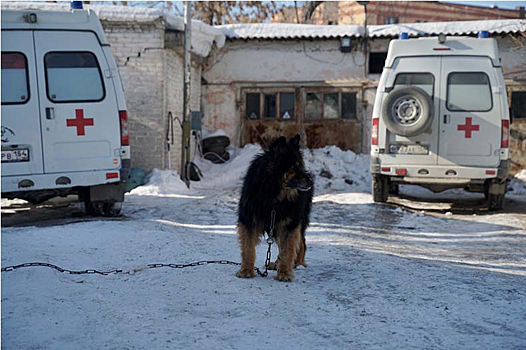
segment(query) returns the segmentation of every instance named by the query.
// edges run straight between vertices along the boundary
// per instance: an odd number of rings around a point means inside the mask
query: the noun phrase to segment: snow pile
[[[204,177],[200,182],[193,182],[192,185],[195,189],[212,189],[216,188],[229,189],[241,187],[242,181],[250,163],[256,155],[262,152],[261,146],[256,144],[247,144],[243,149],[229,149],[231,157],[229,161],[223,164],[214,164],[211,162],[203,159],[197,158],[193,162],[200,168],[203,173]]]
[[[203,178],[200,182],[191,181],[191,189],[187,188],[185,183],[181,180],[178,172],[167,170],[154,169],[148,176],[146,185],[138,187],[129,193],[133,195],[152,196],[159,196],[189,194],[209,189],[230,189],[241,186],[242,180],[251,161],[256,155],[262,151],[261,145],[248,144],[244,148],[231,150],[232,159],[228,162],[223,164],[215,164],[203,159],[197,158],[193,161],[203,173]]]
[[[508,193],[514,195],[526,195],[526,169],[523,169],[523,170],[514,176],[509,183],[508,189]]]
[[[131,195],[157,196],[182,195],[214,189],[233,190],[241,187],[243,178],[250,163],[256,155],[262,152],[261,145],[249,144],[243,148],[230,150],[231,160],[223,164],[215,164],[197,157],[194,162],[201,170],[204,178],[198,182],[192,182],[190,191],[180,179],[179,174],[175,171],[154,169],[147,179],[147,184],[131,191]],[[351,151],[343,151],[334,145],[319,149],[303,150],[305,166],[315,176],[315,193],[320,194],[335,191],[344,191],[363,192],[368,191],[370,185],[369,166],[369,155],[358,155]]]
[[[315,193],[318,194],[330,191],[339,191],[368,192],[371,181],[369,173],[369,155],[365,154],[358,155],[351,151],[344,151],[335,146],[328,146],[324,148],[304,151],[304,157],[307,169],[312,172],[315,177],[316,189]]]
[[[180,178],[179,174],[175,171],[155,169],[146,177],[146,185],[137,187],[129,193],[133,195],[152,196],[158,196],[178,194],[186,194],[190,193],[185,184]]]

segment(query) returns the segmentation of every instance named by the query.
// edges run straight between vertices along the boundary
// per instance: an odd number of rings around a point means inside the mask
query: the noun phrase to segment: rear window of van
[[[415,86],[420,88],[424,90],[428,94],[433,98],[434,92],[434,76],[430,73],[401,73],[396,76],[394,84],[395,87],[408,86]]]
[[[488,75],[483,72],[456,72],[454,73],[449,73],[447,85],[447,101],[446,106],[449,111],[473,111],[484,112],[492,110],[492,97],[490,83]]]
[[[100,68],[96,56],[90,52],[49,52],[44,56],[47,90],[48,98],[53,102],[97,102],[103,100],[105,95],[105,91]]]
[[[8,53],[4,51],[1,55],[1,104],[25,104],[29,99],[29,92],[27,59],[24,54],[16,52]]]

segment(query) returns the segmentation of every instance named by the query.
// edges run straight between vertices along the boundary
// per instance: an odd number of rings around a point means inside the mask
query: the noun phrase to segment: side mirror
[[[509,109],[509,116],[510,124],[514,123],[513,122],[513,118],[514,120],[513,115],[513,111],[511,107]]]

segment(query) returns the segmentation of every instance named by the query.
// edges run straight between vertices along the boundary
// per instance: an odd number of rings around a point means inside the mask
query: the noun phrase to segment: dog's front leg
[[[279,254],[276,279],[279,281],[291,282],[294,281],[294,277],[293,270],[295,262],[297,256],[301,241],[301,231],[299,226],[291,232],[290,232],[282,238],[278,238]]]
[[[258,234],[253,230],[248,230],[242,223],[238,223],[238,237],[241,249],[241,259],[242,257],[241,267],[236,274],[237,277],[244,278],[251,278],[255,277],[255,271],[254,266],[256,258],[256,246],[258,242],[259,238]]]

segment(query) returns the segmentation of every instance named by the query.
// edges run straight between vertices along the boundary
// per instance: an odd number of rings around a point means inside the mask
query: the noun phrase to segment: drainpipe
[[[360,5],[364,6],[364,16],[365,14],[364,23],[364,48],[363,48],[365,60],[364,61],[364,78],[367,78],[368,70],[367,72],[368,64],[368,56],[367,58],[368,52],[368,41],[367,20],[367,7],[368,1],[357,1]]]
[[[368,148],[368,144],[369,140],[367,130],[367,126],[369,122],[367,116],[367,103],[365,99],[366,88],[365,87],[365,81],[367,80],[368,72],[368,44],[367,15],[367,7],[368,1],[357,1],[360,5],[364,6],[364,45],[363,49],[364,55],[364,82],[362,82],[361,94],[362,96],[362,141],[361,152],[364,153]]]
[[[190,93],[191,57],[190,53],[191,45],[191,21],[192,1],[184,1],[184,26],[185,30],[184,49],[184,78],[183,101],[183,113],[181,162],[181,168],[180,177],[182,181],[186,183],[187,187],[190,188],[190,178],[189,174],[190,166],[189,167],[190,158]]]

